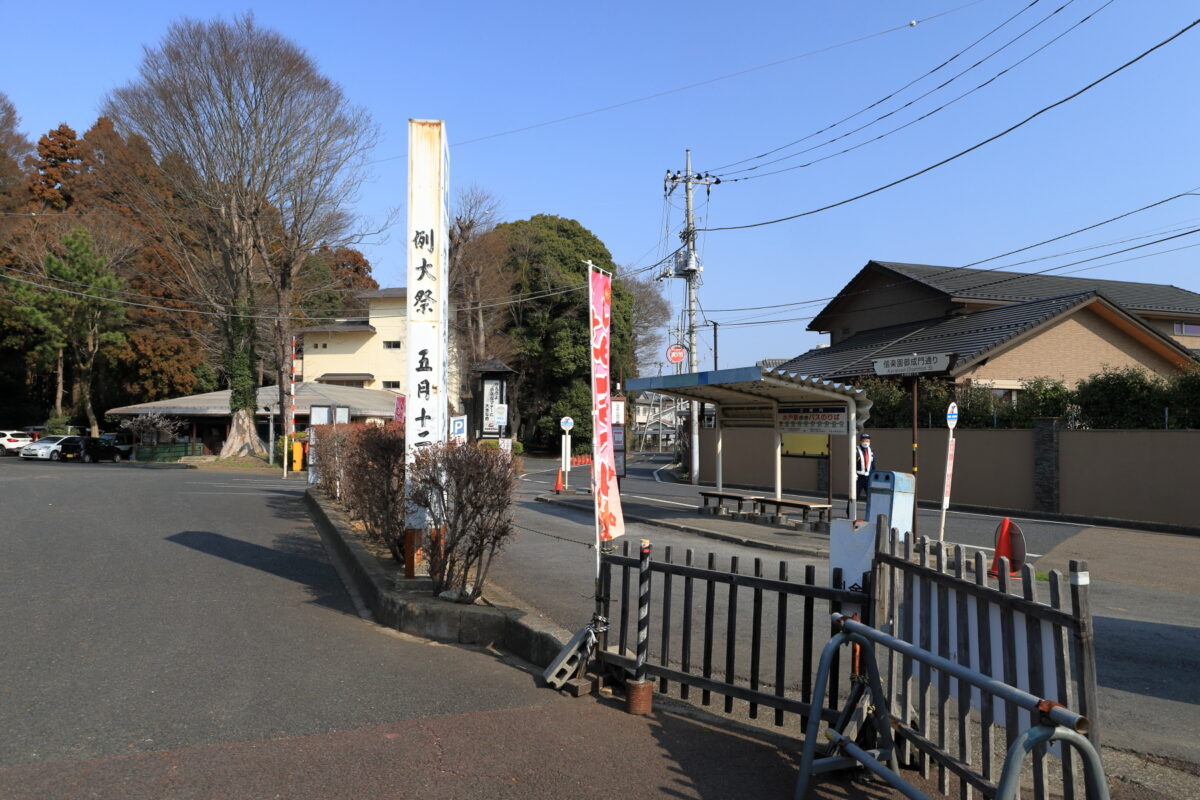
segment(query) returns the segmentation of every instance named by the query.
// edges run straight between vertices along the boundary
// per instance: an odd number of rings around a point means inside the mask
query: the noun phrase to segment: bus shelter
[[[783,434],[790,433],[846,435],[850,519],[856,518],[857,508],[855,462],[856,435],[868,418],[872,403],[861,389],[824,379],[756,366],[640,378],[627,381],[627,391],[650,391],[715,406],[715,481],[718,492],[723,490],[722,432],[728,428],[773,428],[774,497],[782,498]]]

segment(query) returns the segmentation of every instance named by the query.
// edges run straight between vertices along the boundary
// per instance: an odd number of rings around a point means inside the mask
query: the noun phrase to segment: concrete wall
[[[1060,431],[1060,512],[1070,514],[1084,514],[1124,519],[1149,519],[1179,525],[1200,526],[1200,496],[1195,490],[1193,477],[1196,451],[1200,446],[1200,431],[1141,431]]]
[[[1200,431],[1057,431],[1037,448],[1034,430],[967,430],[956,431],[956,455],[952,497],[953,504],[1200,527],[1200,497],[1190,490],[1189,477],[1194,455],[1200,448]],[[772,430],[728,429],[724,433],[724,480],[727,485],[774,486]],[[923,501],[940,502],[943,485],[947,430],[921,428],[919,434],[918,497]],[[912,472],[912,446],[910,429],[871,429],[878,468],[902,472]],[[783,458],[782,467],[784,491],[825,494],[820,459]],[[834,437],[832,456],[834,494],[844,496],[847,491],[847,462],[845,437]],[[715,430],[701,430],[701,481],[715,481]]]

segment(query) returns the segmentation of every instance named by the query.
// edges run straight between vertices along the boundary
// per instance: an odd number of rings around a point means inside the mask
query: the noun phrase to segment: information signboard
[[[845,406],[796,405],[792,406],[780,406],[778,413],[778,425],[781,434],[824,434],[843,435],[848,432],[848,411]]]

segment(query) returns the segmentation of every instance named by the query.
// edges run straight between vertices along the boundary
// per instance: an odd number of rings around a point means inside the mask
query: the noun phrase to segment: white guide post
[[[417,449],[446,442],[448,431],[447,399],[448,393],[448,273],[448,154],[444,122],[432,120],[409,120],[409,181],[408,185],[406,346],[407,356],[407,408],[405,430],[408,457],[411,462]],[[425,514],[407,506],[405,529],[414,534],[429,527]]]

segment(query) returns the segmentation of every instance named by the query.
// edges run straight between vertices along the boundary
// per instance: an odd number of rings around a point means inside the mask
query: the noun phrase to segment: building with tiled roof
[[[938,374],[960,380],[972,379],[1003,390],[1017,389],[1029,378],[1048,377],[1072,384],[1106,368],[1138,367],[1162,376],[1200,365],[1200,294],[1173,286],[1060,276],[870,261],[815,318],[808,329],[830,334],[830,344],[792,358],[779,369],[840,380],[878,373],[876,365],[913,357],[945,365]]]

